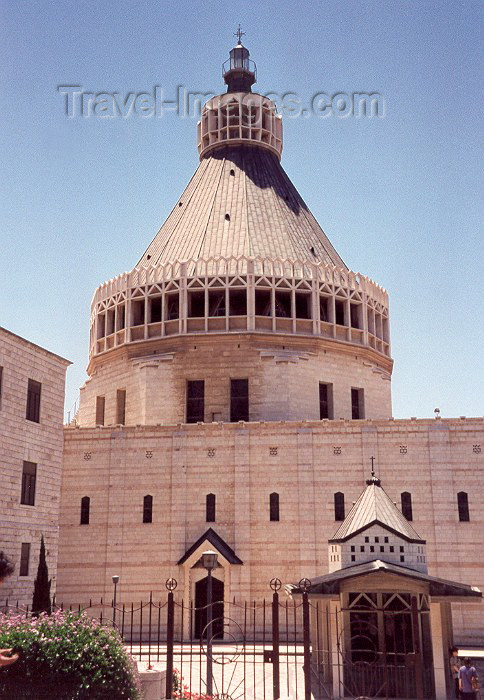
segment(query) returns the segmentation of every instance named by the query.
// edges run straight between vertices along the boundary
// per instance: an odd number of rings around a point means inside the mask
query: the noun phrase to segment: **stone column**
[[[441,607],[440,603],[430,602],[430,618],[432,646],[435,694],[436,699],[445,699],[447,696],[446,678],[447,664],[447,650],[444,646],[444,632],[442,622]]]

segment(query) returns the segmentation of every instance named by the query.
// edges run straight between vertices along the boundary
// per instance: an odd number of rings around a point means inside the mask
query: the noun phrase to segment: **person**
[[[474,666],[472,666],[470,657],[466,657],[463,661],[463,664],[459,670],[459,687],[462,700],[476,700],[477,683],[478,679],[476,670]]]
[[[459,685],[459,670],[461,665],[460,660],[458,656],[458,648],[454,646],[449,649],[450,658],[449,661],[451,673],[455,689],[455,699],[459,700],[460,696]]]
[[[0,586],[2,585],[5,579],[9,576],[11,576],[14,570],[14,566],[10,559],[0,550]],[[19,659],[18,654],[12,654],[12,649],[0,649],[0,668],[8,666],[14,663]]]

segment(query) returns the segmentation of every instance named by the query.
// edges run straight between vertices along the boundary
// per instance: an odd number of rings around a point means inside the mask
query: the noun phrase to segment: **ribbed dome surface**
[[[232,146],[220,148],[202,160],[183,194],[137,265],[153,265],[180,260],[244,255],[306,260],[333,264],[338,267],[347,268],[281,166],[277,157],[267,150],[257,147]]]

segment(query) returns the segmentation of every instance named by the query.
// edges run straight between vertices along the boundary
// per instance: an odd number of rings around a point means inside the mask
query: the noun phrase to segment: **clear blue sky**
[[[432,1],[218,2],[115,1],[37,0],[26,3],[3,3],[1,31],[1,235],[0,324],[74,361],[68,372],[66,408],[71,407],[86,376],[90,303],[94,289],[104,280],[133,267],[177,199],[197,165],[196,121],[169,114],[160,119],[66,119],[58,84],[80,84],[86,91],[141,92],[159,84],[171,97],[179,83],[194,91],[222,91],[220,67],[233,43],[235,25],[240,21],[248,34],[243,38],[258,66],[259,90],[294,91],[306,99],[316,92],[377,91],[384,95],[387,110],[384,119],[285,119],[283,165],[348,266],[379,281],[390,293],[392,347],[394,360],[393,400],[395,417],[430,416],[438,405],[443,416],[482,415],[483,306],[482,275],[483,242],[481,224],[482,61],[479,51],[482,15],[481,2]]]

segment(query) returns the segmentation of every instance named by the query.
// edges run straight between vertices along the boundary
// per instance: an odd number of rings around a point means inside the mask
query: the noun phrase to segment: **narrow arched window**
[[[143,501],[143,523],[152,523],[153,498],[151,495],[145,495]]]
[[[459,516],[459,520],[465,522],[470,521],[469,509],[468,498],[468,494],[465,492],[459,492],[457,495],[458,508]]]
[[[274,492],[270,494],[270,521],[280,521],[279,504],[279,494]]]
[[[80,525],[85,525],[89,524],[90,520],[90,498],[86,496],[81,498]]]
[[[401,508],[403,516],[409,521],[413,521],[412,500],[412,495],[408,492],[401,492]]]
[[[341,492],[336,492],[334,495],[334,516],[336,521],[343,521],[345,518],[345,509],[344,494]]]
[[[206,522],[215,522],[216,518],[216,495],[211,493],[206,495]]]

